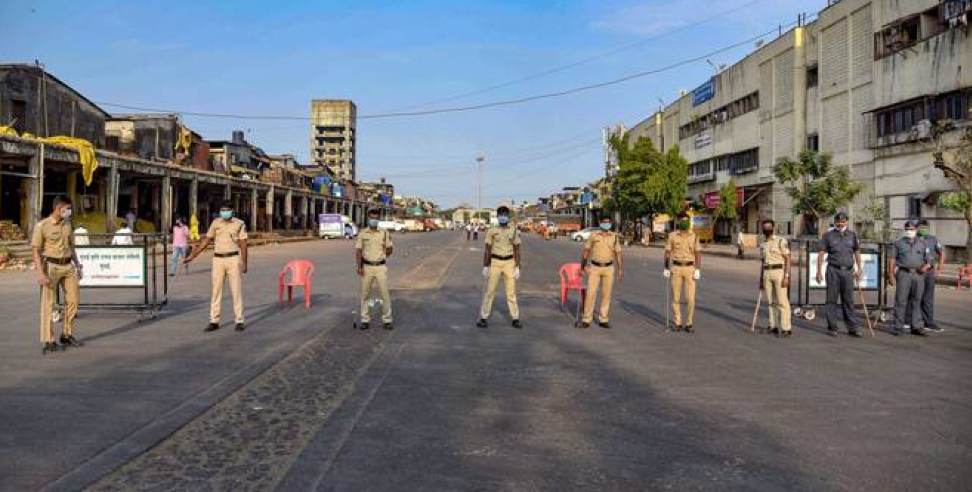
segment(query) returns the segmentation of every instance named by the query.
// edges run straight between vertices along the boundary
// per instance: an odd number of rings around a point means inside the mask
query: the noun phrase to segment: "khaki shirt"
[[[685,262],[694,262],[696,253],[700,251],[700,243],[698,237],[694,232],[688,231],[677,231],[669,236],[664,250],[670,254],[670,259],[674,261]]]
[[[600,263],[606,263],[614,261],[615,254],[621,252],[621,248],[619,243],[617,234],[613,232],[597,232],[591,234],[585,243],[584,250],[590,251],[590,260]]]
[[[501,256],[512,256],[514,253],[514,245],[521,245],[521,239],[514,226],[510,225],[506,227],[492,227],[487,231],[485,239],[485,244],[491,247],[491,254]]]
[[[47,217],[36,224],[32,237],[31,246],[38,249],[42,255],[46,258],[60,259],[71,258],[74,250],[74,240],[70,223],[66,220],[62,220],[57,224],[52,217]]]
[[[386,256],[385,247],[394,247],[388,231],[368,228],[359,233],[356,240],[355,248],[362,251],[362,256],[364,260],[371,262],[379,262],[385,260]]]
[[[764,240],[760,246],[761,250],[763,265],[784,265],[784,256],[790,255],[790,250],[788,246],[788,241],[784,237],[774,234]]]
[[[245,223],[241,220],[234,217],[228,220],[220,218],[213,221],[205,236],[214,241],[214,252],[218,254],[224,254],[238,252],[239,250],[238,240],[246,240],[248,237],[245,227]]]

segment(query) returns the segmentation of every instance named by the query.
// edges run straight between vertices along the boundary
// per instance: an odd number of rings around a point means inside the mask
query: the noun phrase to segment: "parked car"
[[[590,227],[592,228],[581,229],[583,230],[573,232],[570,237],[572,241],[585,241],[589,238],[592,233],[597,232],[600,228]]]
[[[392,220],[393,221],[380,221],[377,227],[381,230],[388,230],[394,232],[402,232],[404,229],[404,225],[400,222]]]

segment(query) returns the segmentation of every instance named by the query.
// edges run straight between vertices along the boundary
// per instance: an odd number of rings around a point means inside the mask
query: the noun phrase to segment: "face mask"
[[[839,232],[844,232],[846,229],[847,228],[846,225],[844,226],[836,226],[835,229],[836,230]]]
[[[763,232],[765,236],[771,236],[773,233],[773,229],[763,229]]]
[[[68,219],[72,216],[73,210],[70,208],[65,208],[61,210],[60,215],[62,219]]]
[[[232,218],[233,216],[233,211],[229,210],[221,210],[220,213],[220,217],[224,220],[228,220]]]
[[[917,235],[920,236],[926,236],[930,233],[929,232],[927,228],[919,228],[918,231]]]
[[[688,230],[690,225],[690,224],[688,220],[681,220],[683,221],[678,221],[677,225],[678,229],[683,230]]]
[[[917,230],[905,230],[904,233],[904,237],[910,239],[911,239],[915,238],[917,234]]]
[[[369,227],[373,229],[378,227],[379,221],[378,219],[369,219],[368,222]]]
[[[504,215],[502,215],[497,217],[498,223],[502,225],[506,225],[509,221],[509,217]]]
[[[611,230],[612,226],[612,222],[601,222],[599,225],[602,230],[607,231]]]

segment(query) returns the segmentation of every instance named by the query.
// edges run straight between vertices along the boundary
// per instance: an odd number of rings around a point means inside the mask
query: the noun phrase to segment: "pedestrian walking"
[[[905,223],[905,229],[902,237],[893,243],[887,277],[888,284],[895,287],[894,327],[892,332],[896,337],[907,331],[916,336],[927,336],[927,331],[918,325],[919,311],[925,285],[924,277],[931,268],[932,255],[924,239],[917,237],[918,220],[910,220]]]
[[[480,226],[481,225],[477,224],[473,226],[472,233],[472,238],[474,241],[478,241],[479,234],[480,230]]]
[[[344,226],[344,232],[345,238],[349,240],[354,239],[353,227],[350,223],[346,223]]]
[[[499,225],[491,228],[486,232],[482,274],[486,281],[479,319],[477,326],[483,329],[487,326],[499,280],[503,278],[505,289],[505,295],[513,327],[518,329],[522,328],[516,295],[516,282],[519,278],[521,261],[520,250],[521,238],[515,227],[510,227],[510,211],[508,207],[502,206],[497,209],[497,218]]]
[[[201,242],[183,262],[187,265],[205,250],[211,242],[215,245],[212,263],[210,321],[204,331],[210,332],[220,329],[221,306],[224,281],[228,281],[233,303],[236,331],[243,331],[245,327],[243,287],[243,277],[248,269],[247,233],[245,223],[234,217],[232,204],[227,201],[222,204],[218,218],[213,221]]]
[[[930,234],[928,220],[921,219],[918,226],[918,237],[924,240],[931,254],[931,268],[924,275],[924,285],[921,300],[919,304],[921,309],[921,318],[923,322],[923,328],[930,331],[939,333],[945,331],[935,321],[934,304],[937,275],[942,272],[946,259],[943,245],[934,235]],[[905,320],[913,319],[911,313],[912,309],[909,303]]]
[[[850,336],[857,338],[862,336],[859,331],[855,310],[854,298],[855,282],[860,280],[861,265],[858,236],[855,232],[848,229],[848,215],[839,211],[834,218],[834,227],[826,232],[821,240],[818,252],[816,280],[818,284],[823,283],[824,277],[824,260],[826,254],[826,304],[827,334],[836,337],[838,315],[842,313],[843,319]]]
[[[588,277],[584,305],[584,312],[579,328],[589,328],[593,321],[595,300],[599,289],[601,296],[598,314],[598,325],[605,329],[610,328],[609,315],[613,285],[616,276],[619,282],[623,280],[623,268],[621,249],[618,235],[612,231],[613,224],[610,216],[604,215],[599,222],[600,230],[590,235],[584,245],[581,263]]]
[[[769,332],[782,338],[792,336],[791,321],[791,313],[789,299],[789,292],[791,256],[787,239],[775,233],[775,222],[771,219],[764,219],[761,224],[763,240],[760,246],[761,254],[760,287],[767,298]]]
[[[171,259],[171,269],[168,275],[173,276],[177,274],[181,259],[188,257],[188,240],[190,231],[183,218],[177,218],[173,227],[172,234],[172,245],[173,251]],[[188,274],[188,264],[183,262],[184,272]]]
[[[137,218],[137,214],[135,208],[130,208],[128,212],[126,213],[125,217],[125,221],[127,226],[131,231],[135,231],[136,227]]]
[[[693,324],[696,299],[696,283],[701,277],[701,261],[700,242],[698,237],[690,228],[690,217],[683,212],[677,216],[676,225],[677,231],[669,236],[666,243],[664,256],[665,268],[662,275],[670,281],[671,297],[671,306],[676,333],[683,329],[688,333],[692,333],[694,329]],[[683,320],[681,308],[681,301],[683,293],[683,286],[686,303],[686,315]]]
[[[383,327],[388,330],[393,330],[393,315],[390,294],[388,286],[386,260],[393,252],[393,245],[388,231],[379,229],[379,213],[377,209],[370,209],[368,213],[368,228],[358,234],[355,245],[357,273],[362,279],[360,302],[361,330],[367,330],[370,325],[370,311],[368,303],[372,286],[377,287],[382,305],[382,319]]]
[[[465,227],[466,237],[467,242],[471,239],[472,229],[472,225],[470,224],[466,224]]]
[[[79,283],[83,275],[81,265],[74,248],[74,240],[70,221],[73,210],[72,201],[66,197],[56,197],[53,202],[53,208],[51,214],[36,224],[32,236],[31,242],[34,264],[38,273],[38,282],[41,288],[40,311],[40,341],[42,345],[42,355],[72,346],[78,347],[83,344],[73,336],[73,326],[77,313],[80,295]],[[60,346],[55,340],[52,320],[55,294],[61,285],[65,293]]]

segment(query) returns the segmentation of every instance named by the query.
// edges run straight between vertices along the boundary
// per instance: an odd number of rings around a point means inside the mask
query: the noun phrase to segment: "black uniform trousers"
[[[849,332],[856,332],[858,328],[854,303],[854,278],[853,269],[842,269],[828,264],[826,271],[826,297],[827,309],[826,313],[828,330],[837,331],[837,322],[841,313]]]

